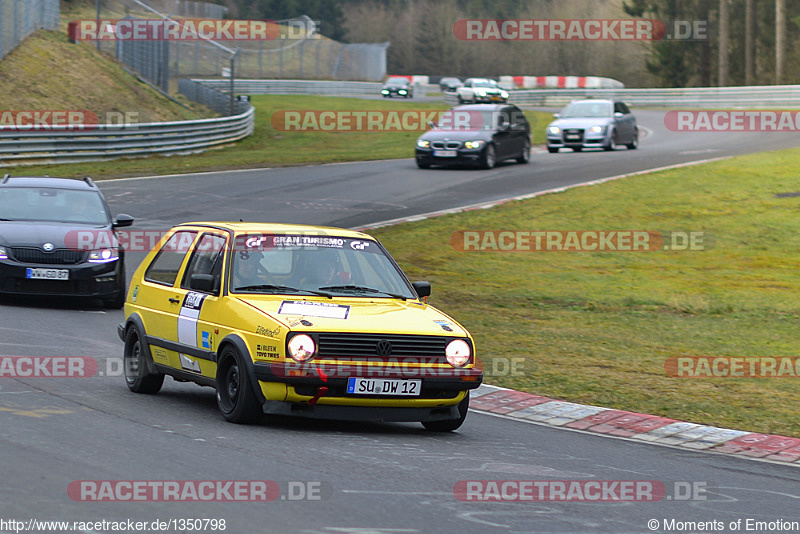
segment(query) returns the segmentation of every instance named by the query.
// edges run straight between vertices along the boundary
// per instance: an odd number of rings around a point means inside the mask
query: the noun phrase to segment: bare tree
[[[783,73],[785,61],[786,39],[786,4],[785,0],[776,0],[775,5],[775,83],[780,85],[783,81]]]

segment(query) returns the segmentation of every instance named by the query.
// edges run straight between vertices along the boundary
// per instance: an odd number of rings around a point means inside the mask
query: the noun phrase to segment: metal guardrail
[[[289,95],[293,94],[339,96],[379,96],[383,84],[372,82],[337,81],[297,80],[270,80],[236,79],[235,84],[235,90],[237,94],[246,94],[251,95],[270,94]],[[231,81],[222,79],[192,79],[193,82],[223,91],[228,90]],[[432,84],[414,84],[414,89],[417,95],[423,95],[428,92],[439,92],[439,86]]]
[[[622,100],[630,106],[647,107],[710,109],[719,108],[800,108],[800,85],[786,85],[784,86],[756,86],[711,88],[626,89],[552,89],[516,90],[510,92],[509,103],[527,106],[560,107],[567,105],[573,100],[584,98],[614,98]],[[445,93],[445,102],[452,105],[458,104],[455,93]]]
[[[241,139],[253,133],[255,116],[253,107],[246,103],[247,110],[235,116],[187,121],[117,125],[84,125],[84,129],[79,129],[75,126],[53,126],[25,129],[0,126],[0,166],[27,164],[67,163],[158,154],[175,154],[195,152],[217,145],[230,143]]]

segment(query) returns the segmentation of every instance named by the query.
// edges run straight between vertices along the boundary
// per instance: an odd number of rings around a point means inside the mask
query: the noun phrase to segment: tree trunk
[[[723,87],[728,86],[729,68],[730,36],[730,23],[729,0],[720,0],[719,5],[719,47],[718,70],[718,86]]]
[[[783,84],[783,77],[785,57],[786,33],[786,0],[776,0],[775,7],[776,8],[775,29],[775,84]]]
[[[755,77],[754,59],[755,59],[755,30],[754,26],[755,22],[755,0],[745,0],[745,85],[749,86],[753,85]]]

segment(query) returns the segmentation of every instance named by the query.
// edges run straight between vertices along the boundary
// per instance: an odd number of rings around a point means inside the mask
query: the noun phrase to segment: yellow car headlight
[[[461,339],[456,339],[447,344],[445,352],[448,363],[454,367],[462,367],[470,361],[472,355],[470,345],[465,341]]]
[[[291,358],[298,362],[303,362],[308,361],[314,357],[317,350],[316,345],[312,337],[306,334],[299,334],[291,338],[288,343],[288,351]]]

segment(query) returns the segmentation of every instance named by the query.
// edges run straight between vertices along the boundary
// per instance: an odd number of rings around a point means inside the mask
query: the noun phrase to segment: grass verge
[[[432,303],[455,315],[476,337],[477,351],[487,373],[487,382],[564,400],[660,415],[705,424],[800,437],[800,410],[796,401],[800,392],[800,378],[669,378],[664,370],[665,359],[678,356],[797,357],[800,278],[796,269],[800,237],[797,231],[800,163],[800,149],[745,156],[704,165],[654,173],[479,210],[373,230],[412,278],[431,280],[434,288]],[[703,232],[710,247],[703,251],[601,252],[459,252],[449,245],[452,233],[463,230],[635,230]],[[522,373],[506,374],[501,363],[522,357]]]
[[[160,156],[71,164],[43,165],[6,168],[6,173],[76,177],[88,175],[98,179],[144,175],[156,175],[251,168],[288,166],[340,162],[413,157],[415,140],[422,133],[415,131],[393,132],[286,132],[275,129],[271,123],[272,115],[281,110],[443,110],[450,109],[445,104],[356,99],[333,97],[261,95],[252,97],[251,102],[256,109],[256,126],[253,135],[235,144],[201,153],[179,156]],[[534,129],[533,143],[544,143],[544,130],[551,115],[541,112],[525,111]]]

